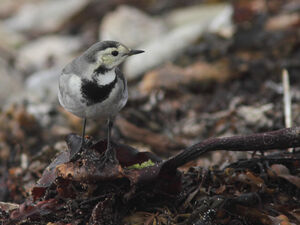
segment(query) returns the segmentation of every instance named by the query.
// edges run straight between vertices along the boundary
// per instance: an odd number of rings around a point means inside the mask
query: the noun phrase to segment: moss
[[[142,169],[146,167],[154,166],[155,165],[153,161],[152,163],[152,160],[148,159],[150,160],[144,162],[140,164],[139,163],[131,165],[132,166],[126,167],[129,169]]]

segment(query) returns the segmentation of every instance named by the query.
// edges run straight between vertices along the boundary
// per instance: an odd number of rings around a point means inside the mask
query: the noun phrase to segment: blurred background
[[[17,184],[9,192],[16,191],[24,194],[40,176],[43,170],[55,155],[66,148],[64,138],[68,133],[81,133],[81,120],[60,107],[57,98],[57,83],[61,71],[64,66],[98,40],[117,40],[132,48],[143,49],[146,53],[129,59],[121,66],[129,84],[129,101],[116,119],[113,131],[113,139],[130,145],[142,151],[152,151],[162,157],[168,157],[188,146],[210,137],[239,135],[285,128],[283,104],[282,69],[286,68],[289,73],[292,101],[292,125],[300,125],[300,2],[296,0],[243,0],[227,1],[139,0],[0,0],[0,167],[1,183],[8,178]],[[217,164],[223,166],[241,157],[250,157],[247,154],[216,152],[195,162],[192,165],[208,166]],[[106,126],[89,120],[87,134],[97,139],[105,137]],[[23,195],[15,195],[10,201],[19,202]],[[7,191],[0,197],[4,202]]]

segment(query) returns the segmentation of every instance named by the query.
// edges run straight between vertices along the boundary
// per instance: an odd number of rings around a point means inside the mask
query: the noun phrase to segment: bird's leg
[[[70,151],[70,160],[73,161],[77,160],[79,156],[79,154],[82,150],[85,144],[85,131],[87,119],[85,117],[83,121],[82,135],[80,144],[78,143],[79,144],[74,144]]]
[[[87,119],[85,117],[83,120],[82,136],[81,140],[80,151],[82,149],[85,143],[85,132]]]
[[[110,160],[110,161],[115,162],[116,160],[115,150],[111,147],[111,130],[113,125],[113,121],[110,119],[108,119],[108,131],[107,136],[108,134],[107,139],[107,148],[105,153],[105,157]]]

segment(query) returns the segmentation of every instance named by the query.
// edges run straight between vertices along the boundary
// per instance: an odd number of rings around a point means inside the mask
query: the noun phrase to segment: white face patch
[[[128,53],[129,51],[128,49],[121,45],[117,47],[119,48],[108,48],[98,53],[99,64],[111,69],[117,66],[124,61],[127,57],[126,55],[125,57],[125,53]],[[116,56],[112,54],[112,52],[117,52]]]
[[[116,74],[114,70],[111,70],[109,71],[102,75],[102,74],[97,76],[96,78],[98,86],[99,85],[105,85],[109,84],[114,81],[114,80],[116,76]]]

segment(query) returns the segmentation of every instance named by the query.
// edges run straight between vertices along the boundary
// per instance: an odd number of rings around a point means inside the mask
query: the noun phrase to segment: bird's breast
[[[112,91],[115,87],[117,82],[117,76],[115,76],[113,80],[111,82],[104,84],[99,84],[99,82],[93,81],[86,79],[82,79],[81,86],[82,101],[88,106],[105,101],[109,96]]]

